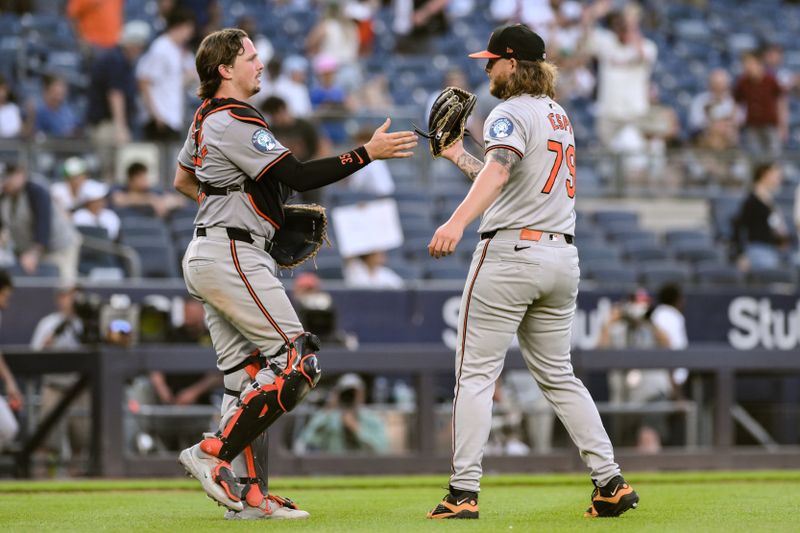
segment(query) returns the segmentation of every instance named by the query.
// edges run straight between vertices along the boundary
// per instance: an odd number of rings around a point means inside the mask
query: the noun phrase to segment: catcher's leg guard
[[[265,458],[256,458],[252,444],[244,448],[243,454],[246,466],[247,478],[238,478],[238,481],[243,488],[241,499],[250,506],[263,509],[269,515],[269,506],[265,504],[268,491],[266,476],[256,464],[256,460],[265,461]],[[263,434],[255,440],[267,436]]]
[[[201,444],[201,450],[225,461],[230,461],[244,450],[246,446],[284,413],[292,410],[319,381],[321,374],[316,353],[320,347],[318,337],[309,333],[304,333],[294,338],[287,347],[281,350],[277,355],[287,352],[287,362],[285,368],[281,369],[273,362],[268,363],[276,377],[274,383],[262,386],[255,382],[251,386],[253,390],[240,400],[241,405],[222,431],[213,437],[206,438]]]

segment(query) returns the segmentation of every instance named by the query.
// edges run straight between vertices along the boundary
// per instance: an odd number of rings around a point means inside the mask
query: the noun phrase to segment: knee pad
[[[283,414],[292,410],[317,384],[321,376],[321,372],[316,353],[320,348],[319,340],[314,334],[304,333],[294,338],[289,345],[280,350],[276,356],[287,352],[287,363],[283,369],[273,362],[268,363],[276,377],[274,383],[262,386],[253,383],[253,390],[240,401],[240,406],[228,422],[225,428],[214,437],[206,438],[201,445],[203,451],[226,461],[230,461],[245,449],[248,444],[270,426]]]
[[[287,363],[284,369],[279,368],[275,363],[270,362],[270,367],[276,376],[275,385],[279,386],[278,400],[284,412],[291,411],[307,395],[310,390],[316,386],[321,376],[317,354],[320,349],[320,342],[317,336],[310,333],[303,333],[294,339],[288,348]]]

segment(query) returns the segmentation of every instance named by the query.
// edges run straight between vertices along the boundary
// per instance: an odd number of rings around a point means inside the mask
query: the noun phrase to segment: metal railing
[[[78,372],[82,376],[56,411],[43,421],[16,456],[16,475],[29,476],[31,455],[66,410],[69,399],[75,398],[85,386],[91,393],[91,431],[90,474],[104,477],[178,475],[174,456],[145,457],[127,455],[123,433],[124,385],[127,379],[155,370],[171,373],[195,373],[213,370],[215,357],[210,349],[182,345],[137,347],[129,350],[109,348],[65,353],[53,352],[34,353],[27,349],[7,349],[5,356],[13,373],[19,377],[41,375],[45,373]],[[644,358],[639,350],[603,350],[574,352],[572,359],[576,374],[614,369],[686,367],[692,374],[705,376],[711,383],[711,424],[712,446],[663,451],[660,455],[645,455],[623,449],[617,449],[617,458],[630,469],[668,469],[761,468],[800,467],[800,446],[739,447],[734,445],[735,383],[738,374],[765,374],[784,377],[800,375],[800,358],[789,352],[772,350],[737,351],[724,347],[694,347],[684,351],[652,350]],[[401,373],[414,375],[416,395],[415,445],[413,451],[401,455],[387,456],[296,455],[273,440],[270,467],[275,474],[294,474],[442,472],[449,466],[449,458],[436,450],[434,381],[436,374],[452,374],[453,354],[443,347],[425,345],[366,345],[354,352],[338,349],[325,350],[322,356],[323,371],[334,375],[350,371],[380,375]],[[574,449],[562,449],[552,453],[515,457],[486,457],[486,469],[511,472],[583,470],[583,465]],[[518,352],[510,352],[505,365],[506,369],[524,369],[524,363]],[[796,416],[785,409],[783,424],[796,427]],[[281,435],[283,417],[270,430],[273,436]],[[796,430],[790,442],[797,442]]]

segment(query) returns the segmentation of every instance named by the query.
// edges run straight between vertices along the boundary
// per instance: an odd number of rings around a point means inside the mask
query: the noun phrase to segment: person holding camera
[[[671,348],[671,342],[668,334],[652,320],[653,309],[650,305],[650,297],[644,289],[640,289],[627,296],[623,301],[613,305],[607,321],[603,324],[597,344],[597,348],[634,348],[638,349]],[[670,371],[663,369],[631,369],[626,371],[613,371],[609,373],[609,384],[612,403],[644,403],[664,401],[674,398],[676,391]],[[635,431],[637,449],[644,453],[657,453],[661,448],[662,437],[667,431],[664,417],[659,415],[646,415],[636,422],[636,428],[625,427],[623,434],[630,430]]]
[[[31,349],[36,351],[51,350],[69,351],[78,349],[84,346],[84,324],[76,309],[77,288],[70,284],[57,289],[55,297],[56,310],[40,319],[35,328],[30,344]],[[57,427],[51,434],[46,445],[48,451],[58,455],[61,460],[66,460],[82,451],[88,450],[89,436],[89,392],[83,391],[72,404],[72,412]],[[41,402],[39,417],[43,418],[62,401],[64,395],[80,378],[75,372],[66,374],[47,374],[42,377]]]
[[[323,290],[319,276],[311,272],[303,272],[296,275],[290,298],[302,324],[315,333],[326,346],[340,346],[354,351],[358,346],[358,339],[356,334],[342,330],[338,324],[338,316],[331,293]]]
[[[363,381],[356,373],[349,373],[341,376],[332,390],[325,408],[316,412],[303,430],[294,449],[301,453],[307,450],[336,453],[355,452],[384,453],[388,451],[389,444],[384,423],[379,416],[365,405],[365,386]]]
[[[74,286],[66,286],[57,289],[56,298],[56,311],[47,315],[40,320],[34,330],[30,345],[33,350],[55,349],[70,350],[82,347],[83,323],[76,313],[75,298],[78,291]]]

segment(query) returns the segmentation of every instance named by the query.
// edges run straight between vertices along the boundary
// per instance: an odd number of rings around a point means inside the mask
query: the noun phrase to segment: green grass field
[[[663,473],[630,473],[627,478],[641,495],[640,507],[616,519],[582,519],[582,512],[588,505],[590,489],[586,476],[568,475],[514,476],[485,476],[480,501],[481,519],[472,521],[428,521],[424,514],[445,494],[446,476],[318,478],[286,478],[274,480],[273,491],[294,499],[313,515],[309,521],[226,522],[222,518],[223,510],[207,499],[195,480],[155,480],[0,482],[0,532],[126,531],[209,532],[269,529],[273,531],[487,531],[498,532],[618,530],[679,532],[690,531],[770,531],[800,531],[800,471],[764,472]]]

